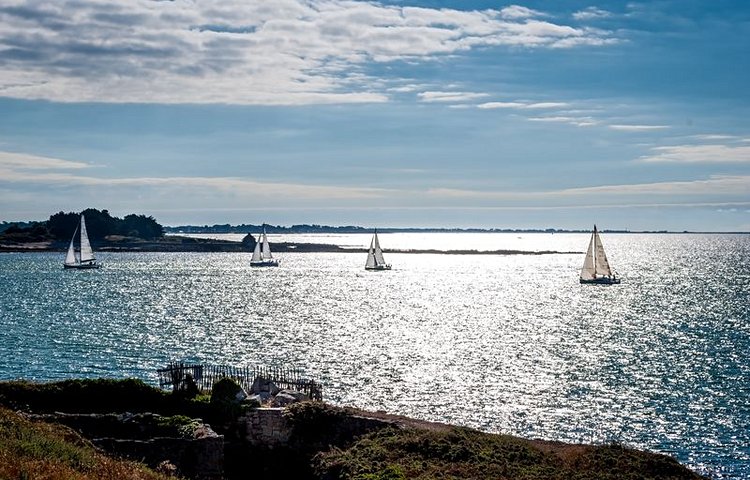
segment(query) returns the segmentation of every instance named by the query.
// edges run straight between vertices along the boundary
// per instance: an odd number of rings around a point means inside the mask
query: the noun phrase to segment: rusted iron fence
[[[200,391],[207,392],[211,390],[215,382],[223,378],[229,378],[237,382],[248,392],[257,378],[273,382],[281,389],[288,389],[302,392],[312,399],[317,400],[322,400],[322,385],[314,380],[305,378],[301,371],[292,368],[276,367],[240,367],[224,365],[196,364],[185,364],[181,362],[171,362],[166,368],[157,370],[160,388],[170,388],[174,391],[184,390],[187,384],[189,375]]]

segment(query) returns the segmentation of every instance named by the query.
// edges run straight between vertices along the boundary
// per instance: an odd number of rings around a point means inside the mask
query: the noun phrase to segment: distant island
[[[23,222],[0,225],[0,251],[13,252],[48,251],[63,251],[67,246],[81,215],[85,215],[90,240],[96,251],[130,252],[252,252],[256,244],[256,239],[250,232],[266,231],[272,233],[370,233],[373,229],[356,226],[337,227],[316,225],[295,225],[288,227],[265,225],[231,225],[163,227],[153,217],[135,214],[126,215],[123,219],[111,216],[108,211],[89,208],[80,213],[60,212],[53,214],[46,222]],[[365,252],[366,248],[347,248],[327,243],[293,242],[275,242],[274,252],[324,252],[357,253]],[[391,250],[390,253],[436,254],[529,255],[579,253],[575,252],[506,250],[483,251],[471,250],[452,250],[448,251],[429,249]],[[519,230],[386,228],[378,230],[384,232],[522,232]],[[225,233],[246,234],[241,242],[218,239],[197,238],[184,235],[199,234],[221,234]],[[555,233],[554,229],[542,230],[524,230],[528,232]]]
[[[90,240],[98,251],[204,251],[229,252],[252,251],[256,242],[255,236],[264,229],[270,234],[369,234],[376,228],[350,225],[338,226],[311,224],[298,224],[287,226],[264,224],[228,224],[164,226],[153,217],[134,213],[120,218],[111,216],[107,209],[88,208],[80,212],[60,212],[52,214],[47,221],[0,222],[0,251],[57,251],[65,249],[75,229],[81,214],[85,215]],[[376,230],[381,233],[502,233],[523,234],[590,233],[589,229],[529,228],[434,228],[412,227],[380,227]],[[356,252],[360,250],[322,243],[281,242],[274,244],[274,251],[317,252]],[[410,250],[407,253],[509,254],[580,253],[568,252],[492,251],[488,252],[464,251]],[[242,242],[214,239],[203,239],[190,236],[196,234],[245,234]],[[604,229],[603,233],[733,233],[740,234],[748,232],[703,232],[639,231]]]

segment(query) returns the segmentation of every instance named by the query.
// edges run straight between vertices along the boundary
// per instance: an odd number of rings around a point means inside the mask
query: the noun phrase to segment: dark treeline
[[[293,225],[288,227],[276,225],[261,224],[257,225],[249,224],[234,225],[226,224],[216,224],[211,226],[207,225],[199,226],[191,225],[187,225],[171,227],[164,227],[167,233],[258,233],[265,227],[266,233],[365,233],[373,231],[365,227],[353,226],[326,226],[314,224],[309,224]]]
[[[67,239],[73,234],[79,222],[80,214],[85,216],[88,235],[91,240],[100,240],[109,235],[120,235],[145,239],[152,239],[161,238],[164,234],[164,228],[151,216],[130,214],[121,219],[117,217],[112,217],[106,209],[100,211],[96,209],[90,208],[79,213],[67,212],[59,212],[51,216],[46,223],[47,230],[54,239]]]
[[[241,224],[242,225],[216,224],[211,226],[207,225],[200,226],[192,225],[186,225],[170,227],[164,227],[166,233],[258,233],[265,227],[266,233],[371,233],[375,228],[356,226],[331,226],[312,224],[301,224],[289,226]],[[589,233],[591,230],[570,230],[550,228],[540,229],[461,228],[376,228],[379,233],[405,233],[412,232],[417,233],[444,232],[483,233],[487,232],[510,233]],[[628,230],[599,230],[605,233],[628,233]]]

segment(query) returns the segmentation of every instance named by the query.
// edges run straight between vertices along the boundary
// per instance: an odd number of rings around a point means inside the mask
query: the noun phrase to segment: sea
[[[328,243],[359,251],[335,253],[279,253],[280,268],[249,268],[250,253],[98,253],[103,269],[90,271],[63,270],[63,253],[0,253],[0,379],[56,380],[77,377],[138,378],[158,386],[156,370],[174,361],[232,365],[296,367],[323,384],[325,401],[531,438],[598,444],[615,443],[670,455],[696,471],[713,478],[750,479],[750,234],[602,234],[607,256],[623,282],[619,285],[579,285],[578,278],[590,234],[548,233],[379,233],[391,271],[371,272],[363,270],[371,235],[269,235],[270,242]],[[389,249],[558,251],[563,253],[528,255],[389,253]],[[218,235],[239,241],[243,235]]]

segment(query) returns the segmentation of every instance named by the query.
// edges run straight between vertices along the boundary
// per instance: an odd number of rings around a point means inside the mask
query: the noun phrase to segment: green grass
[[[314,458],[314,468],[317,478],[371,480],[423,479],[465,479],[564,480],[697,479],[701,478],[669,457],[612,445],[604,446],[580,446],[540,447],[539,443],[508,436],[489,434],[469,429],[455,427],[439,430],[391,428],[364,436],[348,449],[333,449]]]
[[[57,425],[30,421],[18,414],[0,407],[0,479],[21,480],[42,478],[50,480],[85,480],[92,479],[113,480],[117,479],[162,480],[167,478],[137,463],[117,460],[105,456],[98,452],[89,443],[67,428]]]

